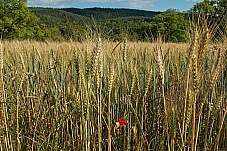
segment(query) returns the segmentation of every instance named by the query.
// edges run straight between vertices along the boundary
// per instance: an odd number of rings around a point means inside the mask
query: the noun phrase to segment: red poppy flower
[[[117,122],[116,120],[116,126],[117,128],[121,126],[125,126],[128,125],[128,122],[125,121],[124,118],[120,118]]]
[[[41,135],[40,137],[43,139],[45,139],[45,136]]]

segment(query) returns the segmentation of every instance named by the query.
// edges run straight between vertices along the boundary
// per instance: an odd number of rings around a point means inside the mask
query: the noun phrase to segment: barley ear
[[[112,62],[110,65],[109,81],[108,82],[108,94],[110,94],[112,89],[114,77],[114,66]]]
[[[127,39],[125,37],[124,42],[122,53],[123,62],[125,62],[127,56],[126,51],[127,53]]]
[[[148,76],[145,83],[144,97],[145,99],[148,91],[149,85],[150,87],[150,83],[152,76],[152,69],[150,69]]]
[[[101,48],[101,39],[99,36],[98,39],[96,43],[96,45],[93,49],[92,55],[91,58],[91,73],[90,71],[91,76],[94,76],[96,72],[98,64],[99,58],[100,58]]]
[[[163,87],[165,82],[164,75],[164,65],[162,56],[161,51],[161,50],[157,48],[156,51],[157,61],[159,69],[159,73],[161,78],[162,83],[161,81]]]
[[[89,59],[90,55],[90,48],[88,43],[87,46],[85,53],[85,60],[84,58],[85,62],[85,71],[86,79],[89,79],[91,67],[90,57]]]
[[[203,34],[200,45],[198,51],[198,64],[200,67],[204,56],[204,55],[207,44],[208,44],[209,36],[210,35],[208,27],[206,27],[204,32],[203,33]]]
[[[111,151],[111,138],[112,140],[111,133],[111,92],[113,84],[114,76],[114,65],[112,64],[110,64],[110,71],[109,75],[108,88],[108,118],[107,116],[108,120],[108,151]]]
[[[191,49],[191,60],[190,58],[191,62],[191,69],[192,73],[193,89],[194,93],[197,93],[198,89],[198,57],[197,59],[198,54],[197,49],[198,51],[198,31],[196,30],[194,34],[194,38],[190,49]]]
[[[74,53],[74,57],[73,61],[74,59],[74,63],[76,74],[76,86],[77,90],[79,88],[79,84],[80,70],[80,66],[79,57],[75,55],[77,54]]]
[[[214,63],[211,75],[210,84],[210,88],[211,90],[214,86],[220,74],[221,70],[221,63],[222,53],[222,49],[220,48],[215,47],[216,50],[218,51],[217,56],[216,62]]]
[[[133,71],[132,72],[133,74],[132,74],[131,87],[130,87],[130,95],[132,95],[133,92],[133,90],[135,86],[135,82],[136,82],[136,76],[135,73],[133,73]],[[131,69],[132,70],[132,69]]]
[[[192,91],[189,91],[187,104],[186,111],[186,118],[185,116],[186,120],[186,122],[185,123],[187,128],[189,125],[191,120],[192,110],[192,106],[193,102],[192,104],[193,100]]]
[[[102,80],[101,80],[103,76],[103,52],[101,48],[101,43],[102,45],[101,40],[100,38],[98,39],[97,50],[98,48],[100,53],[99,54],[97,66],[96,77],[96,81],[97,89],[99,89],[101,85]]]

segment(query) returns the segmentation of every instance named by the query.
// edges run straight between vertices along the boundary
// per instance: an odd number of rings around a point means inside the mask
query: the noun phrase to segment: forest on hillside
[[[207,2],[206,0],[202,3],[197,3],[189,12],[179,12],[173,9],[169,9],[164,12],[159,12],[130,9],[95,8],[88,8],[84,9],[74,8],[27,8],[25,1],[14,1],[10,0],[8,1],[0,1],[0,35],[2,39],[14,40],[15,39],[20,40],[27,39],[55,41],[67,41],[71,40],[78,41],[83,41],[92,31],[96,31],[100,33],[104,39],[116,41],[122,41],[125,37],[131,41],[147,41],[156,40],[160,35],[165,42],[186,42],[190,40],[190,29],[192,18],[192,14],[201,13],[214,14],[218,12],[218,17],[223,18],[222,14],[226,14],[225,3],[216,4]],[[225,25],[225,21],[221,23]],[[207,17],[212,17],[211,15]]]

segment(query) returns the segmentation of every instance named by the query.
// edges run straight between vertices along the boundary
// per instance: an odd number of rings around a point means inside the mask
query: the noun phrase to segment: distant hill
[[[105,38],[110,39],[118,40],[122,39],[124,33],[125,34],[129,35],[128,39],[144,40],[146,31],[150,29],[150,24],[154,16],[162,12],[147,11],[143,10],[131,9],[127,9],[99,8],[87,8],[83,9],[75,8],[50,8],[30,7],[29,9],[38,17],[40,18],[40,22],[46,27],[47,34],[45,35],[49,36],[49,39],[60,40],[79,39],[82,37],[86,36],[86,31],[87,27],[95,29],[98,27],[105,36]],[[93,24],[95,20],[95,25]]]
[[[46,8],[34,7],[30,7],[30,9],[35,15],[41,19],[42,23],[43,23],[49,26],[56,26],[54,25],[64,22],[66,19],[69,20],[71,23],[72,21],[79,22],[81,21],[88,22],[92,20],[88,17],[73,13],[65,11],[60,9],[54,8]]]
[[[83,9],[75,8],[62,8],[61,10],[68,12],[70,12],[76,14],[83,15],[81,16],[94,17],[96,19],[108,19],[122,17],[147,17],[151,18],[156,15],[160,13],[160,12],[149,11],[133,9],[129,9],[107,8],[87,8]]]
[[[66,18],[70,21],[79,21],[84,20],[82,21],[87,22],[91,21],[91,17],[92,17],[96,20],[102,21],[103,20],[110,20],[123,19],[127,20],[131,19],[136,20],[141,19],[149,21],[153,18],[152,17],[162,12],[159,12],[149,11],[133,9],[126,9],[100,8],[87,8],[83,9],[75,8],[60,8],[62,9],[55,8],[43,8],[37,7],[39,8],[34,7],[30,7],[30,8],[35,14],[37,16],[45,23],[48,24],[51,22],[54,24],[60,22]]]

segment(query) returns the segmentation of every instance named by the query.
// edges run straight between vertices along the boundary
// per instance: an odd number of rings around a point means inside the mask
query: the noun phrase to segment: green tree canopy
[[[151,26],[152,32],[156,38],[159,36],[160,36],[164,37],[165,41],[178,42],[186,42],[188,39],[188,37],[189,21],[184,18],[184,14],[172,9],[170,9],[160,14],[156,15],[153,19],[152,28]]]
[[[195,4],[194,7],[191,9],[195,12],[197,12],[209,14],[225,14],[227,11],[227,1],[225,0],[203,0],[205,1]]]
[[[25,38],[34,38],[38,39],[44,37],[44,33],[43,33],[39,24],[38,25],[39,20],[36,16],[32,14],[30,10],[26,7],[26,0],[3,0],[1,1],[0,2],[0,34],[1,38],[13,39],[18,38],[16,39]]]

